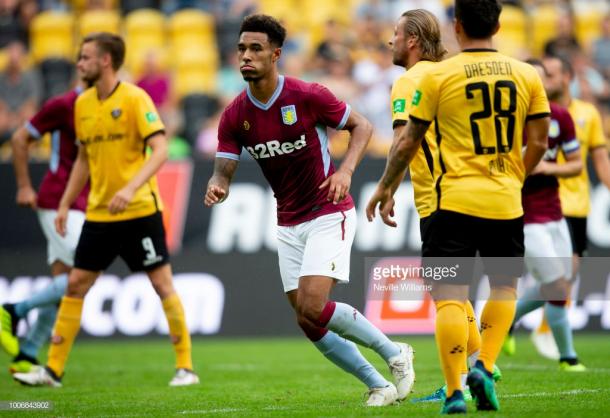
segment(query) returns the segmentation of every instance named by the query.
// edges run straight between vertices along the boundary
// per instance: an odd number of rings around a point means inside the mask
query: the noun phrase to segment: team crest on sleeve
[[[557,138],[560,134],[560,126],[558,121],[554,119],[552,119],[550,123],[549,130],[549,137],[553,138]]]
[[[115,109],[114,108],[111,112],[111,117],[112,115],[113,119],[117,119],[121,116],[122,112],[123,111],[119,108]]]
[[[296,109],[295,105],[288,105],[290,106],[285,106],[281,107],[281,111],[283,123],[286,125],[292,125],[296,123],[297,121],[297,116]]]

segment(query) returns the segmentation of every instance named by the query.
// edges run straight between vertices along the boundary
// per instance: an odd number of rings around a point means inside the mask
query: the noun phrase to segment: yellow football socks
[[[51,369],[59,378],[64,374],[65,365],[75,339],[79,331],[83,304],[84,299],[63,296],[57,315],[48,355],[47,367]]]
[[[193,370],[191,351],[191,340],[186,321],[181,301],[177,294],[174,293],[162,301],[163,309],[168,322],[170,335],[176,354],[176,368],[184,368],[189,370]]]
[[[468,321],[468,335],[467,352],[468,356],[473,354],[480,350],[481,346],[481,336],[477,322],[476,317],[473,306],[468,299],[465,304],[465,308]]]
[[[451,396],[455,390],[463,390],[460,377],[467,360],[466,348],[468,343],[468,322],[464,302],[454,300],[436,301],[436,331],[435,336],[444,376],[447,384],[447,397]]]
[[[481,320],[481,349],[479,357],[487,371],[491,372],[504,341],[515,316],[516,304],[516,288],[505,286],[491,288],[490,297],[482,313]]]

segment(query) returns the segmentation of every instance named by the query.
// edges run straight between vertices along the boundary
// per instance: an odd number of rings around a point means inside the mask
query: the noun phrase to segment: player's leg
[[[56,215],[56,210],[38,210],[40,224],[48,241],[48,257],[51,267],[52,281],[44,288],[23,301],[15,305],[15,311],[18,316],[23,317],[32,309],[39,308],[38,317],[30,329],[23,342],[18,357],[22,359],[35,359],[41,346],[49,339],[56,317],[58,305],[66,291],[69,270],[74,263],[74,255],[84,221],[84,215],[83,211],[70,210],[68,218],[65,236],[61,236],[55,231],[54,222]],[[25,371],[22,367],[10,367],[14,370]],[[21,365],[26,364],[20,360]]]
[[[471,217],[451,211],[439,210],[430,217],[422,247],[423,265],[434,267],[446,267],[447,263],[460,266],[457,277],[447,280],[434,281],[431,294],[436,307],[435,338],[443,374],[447,386],[441,413],[461,413],[466,411],[461,376],[467,362],[467,349],[469,334],[469,328],[465,304],[468,298],[468,285],[472,279],[472,259],[476,254],[472,232]],[[457,262],[453,257],[461,257]]]
[[[541,291],[546,301],[545,312],[552,332],[560,354],[560,365],[563,371],[585,371],[584,366],[579,363],[577,354],[574,348],[572,332],[568,318],[567,303],[570,291],[570,283],[568,278],[572,271],[571,260],[572,249],[566,222],[563,220],[550,224],[553,247],[555,254],[554,263],[547,263],[551,265],[559,264],[557,271],[553,274],[547,274],[541,277],[542,282]]]
[[[168,324],[170,337],[173,345],[176,356],[176,374],[170,383],[170,386],[181,386],[195,384],[199,383],[199,377],[193,372],[191,339],[181,301],[173,286],[171,267],[169,263],[165,264],[147,272],[147,273],[155,290],[161,299],[163,308]]]
[[[174,377],[170,382],[170,386],[181,386],[199,383],[199,377],[193,372],[191,339],[181,301],[173,286],[173,279],[165,237],[165,232],[161,212],[152,215],[124,222],[120,226],[124,242],[119,254],[128,265],[131,271],[145,271],[162,302],[163,309],[168,323],[170,336],[176,356],[176,372]]]
[[[47,385],[52,386],[61,386],[60,380],[63,375],[68,356],[80,327],[83,304],[85,296],[103,270],[105,270],[118,255],[120,239],[125,239],[117,233],[116,223],[93,222],[86,221],[83,226],[75,254],[74,268],[70,272],[66,294],[61,300],[54,327],[48,354],[46,367],[33,370],[29,373],[17,373],[13,375],[14,379],[24,384],[35,386]]]
[[[496,360],[513,321],[515,315],[517,294],[516,293],[517,278],[522,275],[522,258],[524,254],[524,232],[523,217],[510,220],[496,220],[478,219],[477,224],[477,248],[484,260],[485,270],[489,278],[490,286],[490,295],[481,316],[481,350],[478,360],[469,373],[467,381],[472,394],[476,401],[478,410],[499,410],[499,405],[495,391],[493,372]]]
[[[280,271],[284,289],[291,305],[297,314],[297,322],[307,337],[321,353],[333,363],[345,371],[355,376],[371,390],[388,386],[387,382],[371,364],[364,358],[354,343],[321,326],[316,321],[312,321],[297,312],[297,302],[300,274],[305,246],[305,237],[300,232],[305,229],[307,225],[299,225],[288,227],[279,226],[277,231],[278,243],[278,254]],[[332,287],[334,281],[330,281]]]
[[[313,222],[313,220],[296,226],[278,226],[277,233],[279,266],[284,289],[291,305],[297,314],[297,322],[307,337],[321,353],[336,365],[361,380],[373,393],[389,384],[368,361],[361,354],[354,343],[319,325],[317,320],[311,320],[303,315],[299,315],[297,308],[297,303],[300,274],[307,240],[307,232]],[[371,400],[378,404],[384,404],[383,399],[379,402],[380,396],[376,392]],[[329,285],[326,295],[334,284],[334,280],[328,279],[324,282]]]
[[[395,379],[400,399],[404,399],[410,393],[415,377],[412,367],[413,351],[409,344],[392,342],[359,312],[348,304],[328,300],[328,293],[323,294],[326,289],[319,283],[311,281],[309,277],[327,277],[345,284],[349,281],[350,255],[356,228],[356,218],[355,209],[347,211],[323,216],[312,221],[306,232],[306,240],[300,273],[299,290],[297,305],[297,313],[311,321],[317,321],[320,326],[325,327],[354,342],[374,350],[387,362]]]
[[[68,218],[67,233],[63,238],[55,231],[54,222],[56,214],[55,210],[38,209],[37,214],[41,227],[47,240],[48,254],[48,262],[51,267],[52,281],[48,286],[34,293],[29,297],[15,304],[5,304],[0,310],[0,316],[9,318],[12,326],[3,326],[0,335],[0,342],[7,352],[14,356],[19,350],[19,342],[15,334],[18,321],[26,316],[30,310],[39,307],[45,307],[51,305],[58,305],[65,292],[67,284],[67,275],[74,261],[74,253],[84,220],[84,214],[79,211],[71,211]],[[33,341],[27,336],[21,348],[23,352],[19,354],[19,358],[36,358],[40,345],[31,342],[48,340],[51,331],[49,327],[38,326],[34,323],[33,330],[27,335],[32,335]],[[42,317],[42,322],[47,323],[51,322]],[[46,310],[43,312],[52,312],[52,310]]]
[[[333,363],[348,373],[353,375],[370,389],[385,387],[389,384],[383,377],[362,355],[354,343],[325,328],[320,327],[315,323],[302,316],[298,316],[297,321],[300,327],[307,337],[322,354]],[[296,289],[286,293],[292,307],[296,312],[298,290]]]

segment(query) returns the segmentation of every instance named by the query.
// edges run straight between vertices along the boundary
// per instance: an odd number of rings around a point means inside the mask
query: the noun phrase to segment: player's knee
[[[88,280],[85,280],[85,278],[76,276],[77,277],[70,276],[66,290],[65,295],[69,297],[76,298],[83,298],[86,294],[90,286]]]
[[[562,278],[541,286],[541,293],[545,300],[549,301],[558,302],[563,301],[563,305],[565,305],[565,301],[568,299],[570,290],[570,285],[568,281]]]
[[[297,308],[297,316],[301,317],[306,319],[312,323],[317,323],[322,313],[324,306],[324,304],[318,301],[310,300],[306,300],[304,301],[298,301]]]

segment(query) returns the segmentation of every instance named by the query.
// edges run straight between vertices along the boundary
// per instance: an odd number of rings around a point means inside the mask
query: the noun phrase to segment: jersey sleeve
[[[575,127],[573,120],[571,116],[567,110],[563,110],[561,113],[560,124],[560,129],[562,136],[560,146],[564,155],[567,155],[580,149],[580,145],[578,140],[576,136]]]
[[[391,91],[391,106],[392,122],[393,128],[397,126],[406,124],[408,120],[409,114],[408,109],[412,99],[414,88],[414,84],[404,77],[400,77],[394,84]]]
[[[429,73],[427,73],[422,78],[415,88],[412,97],[410,105],[410,113],[409,118],[418,121],[430,123],[434,120],[437,114],[439,91],[439,89],[436,77]]]
[[[83,137],[82,136],[82,129],[80,121],[80,115],[83,104],[82,103],[82,96],[79,96],[76,101],[74,107],[74,126],[76,143],[80,145],[82,142]]]
[[[530,105],[527,114],[526,120],[529,120],[546,117],[550,115],[550,105],[540,77],[534,70],[530,79],[529,85],[531,86]]]
[[[351,107],[344,102],[338,99],[325,87],[319,84],[314,83],[311,85],[310,96],[310,106],[317,120],[326,126],[339,130],[343,129],[351,111]]]
[[[61,100],[57,98],[51,99],[45,103],[41,109],[26,123],[25,127],[33,138],[40,139],[46,132],[50,132],[60,128],[63,120],[65,119],[64,112],[67,111]]]
[[[134,103],[133,103],[138,132],[143,139],[147,139],[156,133],[163,132],[165,128],[160,118],[156,108],[150,97],[143,90],[139,90],[139,94],[134,95]]]
[[[598,110],[593,106],[591,106],[591,120],[590,135],[588,139],[588,145],[589,149],[605,146],[607,145],[604,133],[600,114]]]
[[[242,148],[235,134],[234,124],[231,120],[230,113],[233,109],[229,106],[223,113],[221,117],[218,129],[218,144],[216,156],[218,158],[225,158],[235,160],[240,160],[241,148]]]

